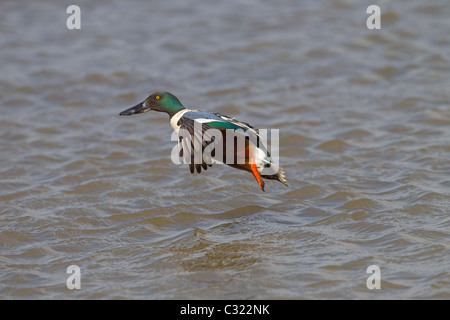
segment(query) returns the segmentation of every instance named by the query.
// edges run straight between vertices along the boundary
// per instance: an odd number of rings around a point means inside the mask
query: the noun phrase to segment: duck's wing
[[[277,180],[287,185],[283,169],[276,163],[274,163],[264,143],[265,139],[260,136],[259,131],[247,123],[216,113],[207,113],[194,110],[185,113],[178,121],[179,131],[179,138],[178,142],[179,150],[182,150],[180,156],[184,158],[185,162],[189,163],[191,174],[196,170],[199,174],[202,167],[205,171],[208,166],[212,166],[212,154],[211,150],[216,150],[215,160],[222,162],[220,159],[228,159],[228,149],[224,151],[226,155],[217,156],[217,151],[222,152],[221,148],[226,144],[227,130],[233,130],[233,134],[246,140],[246,149],[249,153],[246,161],[253,161],[253,165],[262,177]],[[235,159],[234,148],[231,149],[231,156]],[[205,152],[206,148],[211,152]],[[216,148],[217,144],[221,147]]]
[[[212,159],[210,154],[204,152],[207,147],[213,143],[218,143],[222,137],[221,135],[214,135],[211,130],[210,121],[224,121],[213,114],[196,111],[191,111],[186,113],[178,120],[177,124],[180,128],[179,129],[178,147],[180,151],[180,155],[189,165],[191,173],[194,173],[194,168],[199,174],[202,168],[207,171],[207,166],[212,166]]]
[[[267,161],[271,161],[270,155],[265,146],[264,141],[259,134],[258,130],[254,128],[249,124],[218,113],[209,113],[197,111],[191,111],[185,113],[179,120],[177,124],[180,127],[179,132],[179,149],[186,163],[189,163],[191,174],[196,170],[199,174],[202,168],[206,171],[207,165],[211,166],[212,162],[211,153],[204,152],[207,147],[214,143],[214,145],[221,145],[218,143],[226,143],[225,139],[227,135],[227,130],[232,130],[234,135],[239,139],[241,138],[246,141],[251,150],[257,153],[257,158]],[[216,155],[215,160],[226,159],[234,159],[234,147],[231,151],[225,150],[225,152],[233,152],[229,155],[217,156],[217,151],[224,151],[216,149]],[[240,158],[246,155],[239,153]],[[211,145],[209,151],[213,149]]]
[[[205,171],[208,165],[211,166],[212,162],[211,152],[204,152],[209,145],[209,151],[213,150],[215,145],[223,145],[227,130],[231,129],[236,136],[248,136],[248,132],[257,136],[257,132],[248,124],[217,113],[210,113],[193,110],[185,113],[176,124],[180,127],[178,132],[179,136],[178,145],[181,154],[180,155],[190,166],[191,173],[195,170],[200,173],[202,167]],[[217,152],[222,152],[223,150],[215,149],[216,156],[215,160],[219,161],[224,157],[217,156]],[[201,150],[202,153],[196,152]]]

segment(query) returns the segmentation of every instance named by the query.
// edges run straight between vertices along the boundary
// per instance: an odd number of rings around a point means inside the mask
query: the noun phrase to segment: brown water
[[[50,1],[1,1],[0,6],[0,299],[33,298],[229,299],[342,298],[373,299],[450,298],[450,7],[447,1],[286,1],[276,4],[261,0],[241,1]],[[261,128],[280,128],[280,164],[285,168],[290,187],[268,180],[264,194],[249,173],[218,165],[199,175],[191,175],[185,166],[175,166],[170,160],[172,130],[165,114],[153,113],[121,118],[117,113],[139,102],[155,90],[167,90],[178,96],[185,105],[226,114]],[[367,7],[374,3],[382,8],[381,30],[366,29]],[[81,9],[81,30],[66,29],[66,7],[77,3]],[[81,290],[68,290],[66,268],[73,263],[81,268]],[[366,285],[368,265],[381,267],[381,290],[369,290]]]

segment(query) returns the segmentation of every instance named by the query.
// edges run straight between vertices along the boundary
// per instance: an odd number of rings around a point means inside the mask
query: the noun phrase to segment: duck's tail
[[[280,167],[279,166],[279,170],[277,174],[276,173],[277,179],[277,180],[284,184],[284,185],[288,186],[285,174],[285,171]]]
[[[263,169],[261,175],[264,178],[273,180],[277,180],[283,184],[287,186],[288,186],[286,178],[284,169],[283,169],[278,165],[274,163],[263,160],[266,164]]]

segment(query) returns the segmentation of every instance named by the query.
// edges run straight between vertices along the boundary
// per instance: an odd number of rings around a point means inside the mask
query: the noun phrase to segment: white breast
[[[170,123],[174,131],[178,134],[180,126],[177,124],[180,118],[187,112],[191,111],[193,110],[188,109],[184,109],[182,110],[181,110],[174,115],[173,116],[170,120]]]

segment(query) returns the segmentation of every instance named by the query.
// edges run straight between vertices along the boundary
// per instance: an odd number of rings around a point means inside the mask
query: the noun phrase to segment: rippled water
[[[276,4],[261,0],[243,1],[47,1],[2,1],[0,5],[0,111],[0,298],[245,299],[328,298],[373,299],[450,298],[450,39],[449,1],[286,1]],[[280,159],[290,186],[267,180],[265,194],[249,173],[218,165],[201,174],[190,175],[188,168],[171,163],[171,129],[165,114],[153,113],[121,118],[117,113],[139,102],[156,90],[167,90],[178,96],[185,105],[226,114],[261,128],[280,128]],[[81,9],[81,30],[66,29],[66,7],[77,3]],[[373,3],[381,6],[381,30],[366,29],[367,7]],[[66,268],[73,263],[81,268],[81,290],[68,290]],[[369,265],[381,267],[381,290],[369,290],[366,285]]]

